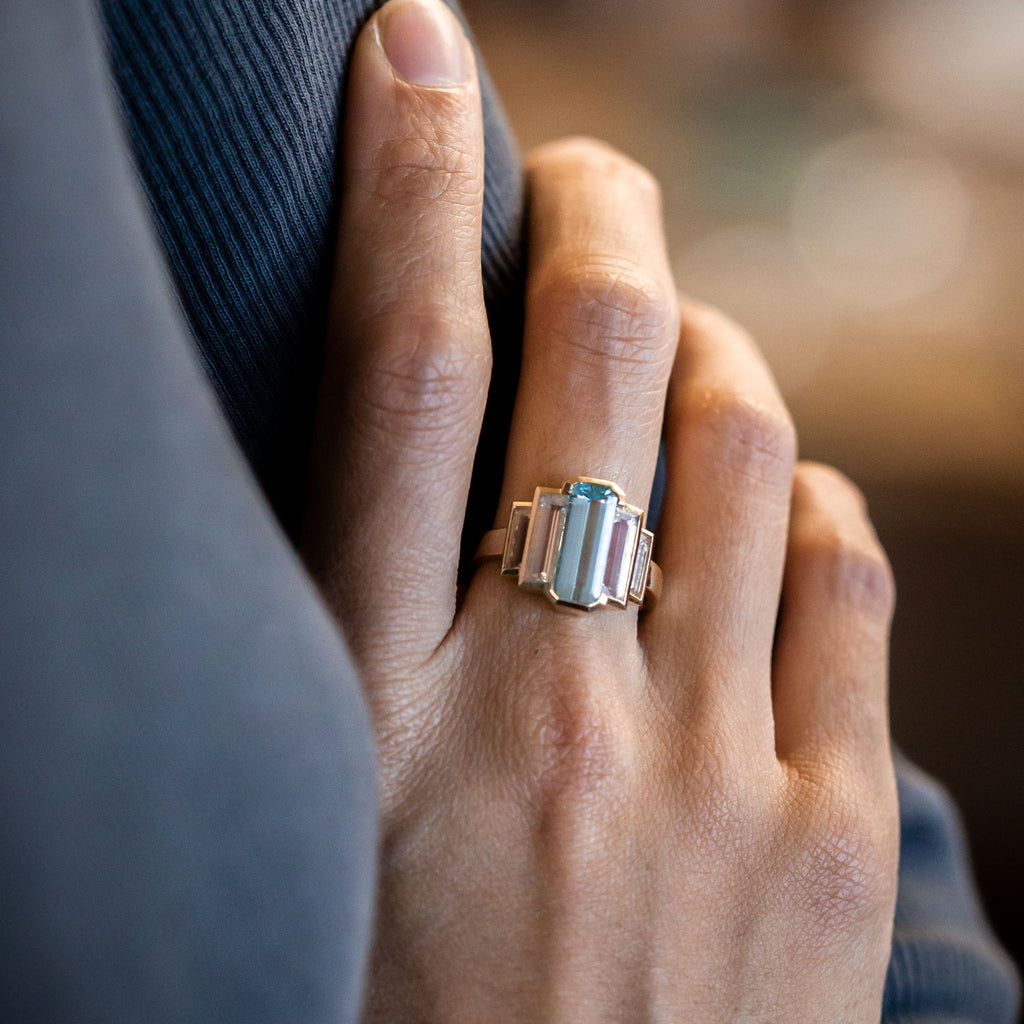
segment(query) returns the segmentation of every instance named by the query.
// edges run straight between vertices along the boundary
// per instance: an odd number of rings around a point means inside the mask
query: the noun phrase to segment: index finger
[[[345,123],[342,209],[315,448],[307,555],[360,660],[378,665],[405,656],[424,660],[446,634],[454,614],[455,580],[471,467],[489,379],[490,345],[482,294],[480,247],[483,193],[483,135],[479,88],[469,44],[453,14],[438,0],[392,0],[372,19],[359,38],[352,58]]]

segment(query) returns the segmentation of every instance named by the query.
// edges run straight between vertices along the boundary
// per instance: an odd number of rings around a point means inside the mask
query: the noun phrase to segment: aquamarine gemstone
[[[568,495],[554,569],[550,577],[550,592],[556,600],[587,609],[596,606],[602,599],[610,541],[619,497],[608,485],[586,482],[575,482],[566,490]]]
[[[590,501],[601,501],[609,498],[617,500],[617,496],[614,490],[608,485],[591,481],[577,481],[569,485],[567,492],[571,498],[576,497],[585,498]]]

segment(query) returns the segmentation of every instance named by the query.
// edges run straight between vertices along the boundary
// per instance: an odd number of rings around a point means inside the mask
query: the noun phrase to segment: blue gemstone
[[[614,489],[606,485],[586,482],[575,482],[567,490],[568,500],[565,510],[554,571],[551,577],[550,592],[556,600],[588,609],[599,604],[603,593],[606,566],[618,499]]]
[[[600,501],[609,498],[618,499],[614,489],[607,485],[595,482],[577,481],[569,485],[567,492],[570,496],[577,496],[586,498],[592,501]]]

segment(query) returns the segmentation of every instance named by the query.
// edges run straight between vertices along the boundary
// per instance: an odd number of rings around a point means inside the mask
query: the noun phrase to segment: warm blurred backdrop
[[[1024,957],[1024,491],[1024,6],[1017,0],[695,0],[464,0],[464,6],[523,148],[566,133],[589,133],[614,143],[651,169],[662,183],[669,240],[680,288],[724,308],[758,336],[794,413],[804,455],[838,464],[863,487],[895,570],[899,594],[892,658],[893,731],[900,746],[953,790],[965,815],[988,915],[1019,961]]]

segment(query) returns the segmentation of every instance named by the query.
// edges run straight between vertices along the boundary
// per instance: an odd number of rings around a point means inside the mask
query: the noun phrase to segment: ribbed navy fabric
[[[939,785],[897,753],[896,759],[901,829],[900,872],[893,945],[883,1004],[883,1021],[887,1024],[1011,1024],[1017,1019],[1020,991],[1016,968],[991,937],[974,885],[962,826],[955,805]]]
[[[277,0],[102,0],[102,10],[129,135],[181,302],[206,367],[240,443],[279,516],[288,527],[295,526],[322,342],[328,275],[332,260],[336,147],[346,59],[356,32],[380,3]],[[490,83],[485,80],[486,206],[482,256],[488,305],[503,310],[493,323],[496,353],[495,380],[506,384],[485,425],[487,436],[500,437],[510,402],[508,382],[514,381],[519,331],[507,313],[517,308],[521,192],[517,157]],[[489,479],[477,488],[493,496],[502,464],[501,449],[480,471]]]
[[[273,503],[287,523],[294,520],[317,370],[331,250],[337,130],[346,56],[355,33],[377,4],[352,0],[103,0],[102,7],[130,138],[187,321],[234,430]],[[893,953],[885,991],[884,1020],[893,1024],[1011,1024],[1019,996],[1016,971],[991,937],[979,908],[955,811],[941,790],[900,758],[901,842],[900,885]],[[515,382],[521,326],[520,179],[515,151],[489,85],[485,82],[487,165],[483,260],[495,356],[494,384],[481,452],[477,510],[466,529],[469,537],[488,525],[502,465],[503,438]]]

